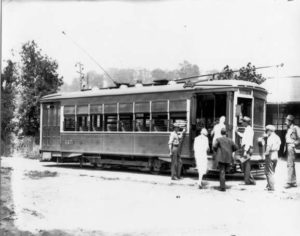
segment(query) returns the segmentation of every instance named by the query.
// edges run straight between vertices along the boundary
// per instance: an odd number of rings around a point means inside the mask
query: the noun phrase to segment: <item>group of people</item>
[[[219,121],[219,123],[215,125],[211,133],[213,137],[212,145],[213,153],[213,157],[218,165],[220,176],[220,191],[226,191],[225,180],[225,175],[227,170],[234,161],[233,157],[233,153],[240,149],[239,147],[234,141],[228,137],[225,122],[226,117],[222,116]],[[272,125],[266,125],[266,134],[258,139],[259,144],[263,146],[265,159],[265,173],[267,181],[266,190],[273,191],[275,190],[274,176],[278,158],[278,152],[281,145],[281,141],[279,137],[275,132],[276,128]],[[241,139],[241,156],[240,160],[242,169],[244,173],[244,180],[246,185],[255,185],[256,183],[254,178],[251,173],[251,157],[253,153],[253,147],[254,131],[251,125],[251,119],[245,115],[242,119],[243,125],[245,128],[243,133],[239,132],[236,128],[235,132]],[[295,119],[293,115],[288,115],[285,122],[288,128],[285,139],[286,141],[285,149],[287,154],[287,162],[288,176],[285,188],[297,187],[296,179],[295,160],[295,149],[300,143],[300,128],[293,123]],[[199,177],[198,180],[198,186],[201,190],[203,187],[202,177],[207,171],[207,154],[210,149],[208,137],[208,131],[204,128],[202,128],[200,134],[194,139],[194,154]],[[175,124],[174,127],[174,132],[170,133],[169,146],[171,161],[171,176],[172,180],[180,179],[182,164],[180,156],[181,148],[186,130],[179,132],[179,126]]]

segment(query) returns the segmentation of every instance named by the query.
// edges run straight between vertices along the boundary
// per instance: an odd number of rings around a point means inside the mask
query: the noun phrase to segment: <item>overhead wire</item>
[[[94,62],[104,73],[111,81],[113,81],[114,84],[118,84],[109,74],[97,61],[97,60],[92,57],[87,50],[86,50],[79,44],[68,35],[67,35],[65,31],[61,31],[63,32],[61,33],[71,41],[79,48]]]

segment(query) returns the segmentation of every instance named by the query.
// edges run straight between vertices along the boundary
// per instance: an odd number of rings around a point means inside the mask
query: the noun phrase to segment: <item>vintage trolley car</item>
[[[179,121],[186,126],[187,132],[183,143],[181,155],[183,160],[183,164],[186,168],[194,166],[193,145],[193,140],[203,126],[210,131],[213,127],[215,120],[225,114],[228,135],[239,144],[239,139],[234,131],[235,127],[242,131],[240,117],[245,115],[251,117],[255,133],[254,138],[254,152],[252,162],[253,168],[259,167],[262,160],[261,149],[256,140],[264,133],[265,122],[266,90],[258,85],[250,82],[234,80],[213,80],[215,81],[181,83],[171,82],[165,85],[157,85],[145,86],[138,84],[133,87],[122,86],[118,88],[104,89],[52,94],[43,97],[41,101],[40,150],[42,159],[50,159],[60,161],[65,161],[76,158],[82,161],[88,161],[96,165],[118,165],[135,166],[155,171],[169,168],[170,164],[168,145],[169,134],[172,130],[172,124]],[[209,171],[217,168],[209,155]],[[236,152],[237,158],[240,153]]]

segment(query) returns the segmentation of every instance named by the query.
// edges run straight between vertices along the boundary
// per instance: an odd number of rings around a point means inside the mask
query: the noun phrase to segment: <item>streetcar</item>
[[[262,170],[263,160],[263,152],[257,140],[264,134],[267,91],[263,87],[251,82],[236,80],[225,80],[197,81],[173,82],[162,84],[152,84],[148,86],[137,84],[133,86],[122,85],[117,88],[95,89],[83,91],[53,94],[42,97],[40,107],[40,151],[42,160],[53,160],[59,162],[77,161],[81,163],[88,162],[96,166],[130,166],[157,172],[169,169],[171,160],[169,155],[168,142],[169,136],[173,129],[173,124],[176,122],[186,129],[186,134],[182,143],[181,154],[184,171],[195,166],[193,147],[193,141],[203,127],[211,131],[217,119],[222,116],[226,117],[226,124],[228,135],[240,146],[240,140],[235,130],[243,131],[241,116],[247,116],[251,118],[254,131],[254,150],[251,162],[252,169],[256,171]],[[211,151],[208,160],[208,171],[217,171],[218,167],[215,162]],[[235,162],[230,171],[235,172],[239,171],[240,161],[240,154],[238,150],[235,154]],[[209,134],[210,146],[213,139]]]

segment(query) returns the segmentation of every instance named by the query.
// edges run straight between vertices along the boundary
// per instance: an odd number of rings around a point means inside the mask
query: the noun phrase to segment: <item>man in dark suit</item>
[[[238,147],[231,139],[226,136],[226,129],[222,128],[221,133],[222,137],[217,138],[213,145],[213,149],[216,151],[216,160],[218,164],[220,171],[220,190],[222,191],[226,191],[225,184],[225,175],[226,171],[230,165],[233,161],[233,152],[237,150],[239,148]]]

